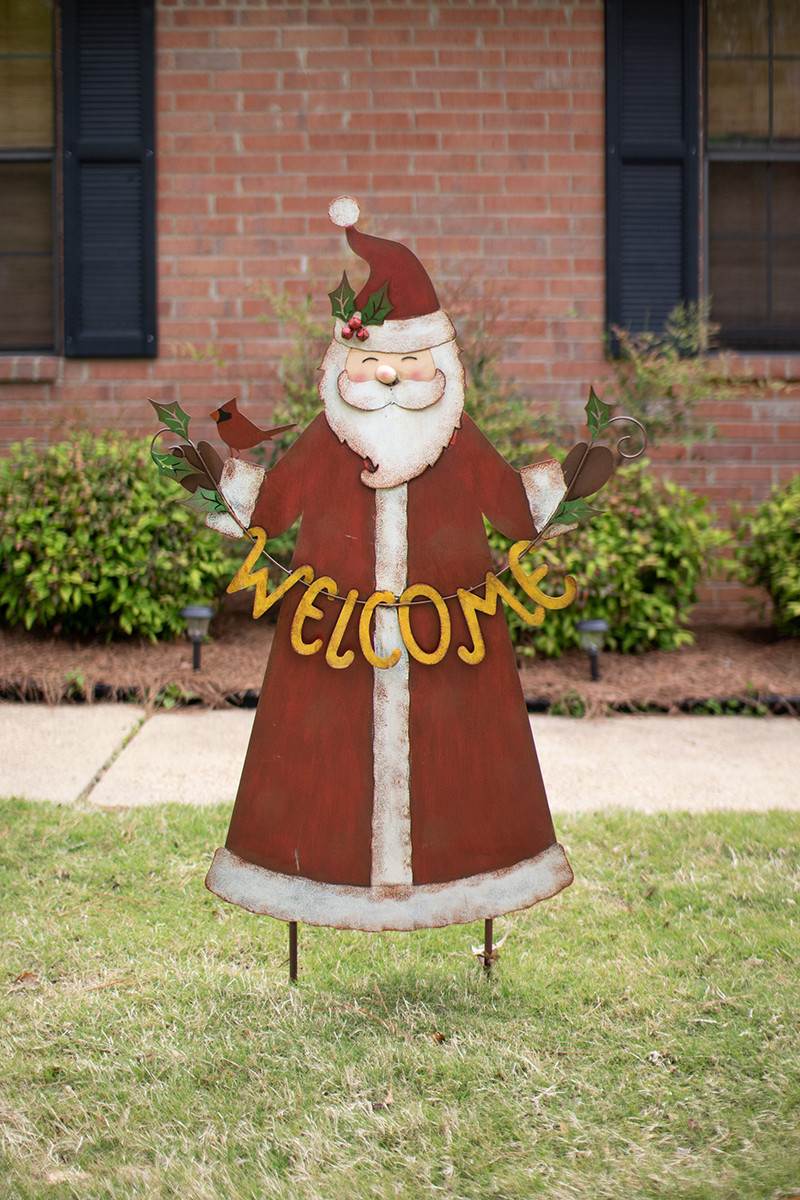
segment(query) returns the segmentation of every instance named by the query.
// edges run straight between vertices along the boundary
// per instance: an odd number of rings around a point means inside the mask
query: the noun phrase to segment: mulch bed
[[[800,639],[779,639],[769,630],[753,626],[740,629],[700,626],[694,630],[695,644],[673,652],[653,651],[638,656],[606,653],[601,656],[601,679],[593,683],[588,677],[587,659],[582,653],[572,652],[556,660],[538,659],[521,670],[522,685],[530,707],[538,707],[538,699],[579,714],[581,703],[588,716],[611,709],[619,711],[693,711],[705,700],[740,700],[746,709],[759,700],[776,712],[800,710]]]
[[[203,647],[201,671],[192,671],[191,648],[186,641],[153,644],[139,640],[101,644],[76,642],[0,629],[0,697],[7,700],[63,701],[134,700],[149,706],[192,702],[214,707],[254,704],[261,685],[275,625],[235,612],[223,612],[214,623],[214,639]],[[610,710],[691,711],[700,700],[741,698],[747,705],[764,698],[773,711],[797,711],[800,692],[800,639],[778,639],[761,627],[734,629],[701,626],[696,629],[696,645],[671,653],[654,651],[643,655],[602,654],[600,681],[589,681],[587,658],[576,650],[556,660],[536,659],[520,668],[525,697],[533,709],[595,714]],[[775,697],[790,698],[789,706],[775,702]]]

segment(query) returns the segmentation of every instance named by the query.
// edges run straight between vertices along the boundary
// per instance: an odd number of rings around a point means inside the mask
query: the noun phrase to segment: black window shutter
[[[154,141],[154,5],[150,0],[62,0],[63,85],[64,221],[64,349],[67,356],[155,356],[156,350],[155,164]]]
[[[698,236],[699,212],[699,0],[606,0],[606,60],[607,322],[636,331],[659,330],[674,305],[697,299],[699,279]]]

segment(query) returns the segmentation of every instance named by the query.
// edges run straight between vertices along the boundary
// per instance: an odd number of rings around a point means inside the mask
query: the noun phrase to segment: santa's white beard
[[[319,388],[328,422],[337,436],[362,458],[369,459],[375,470],[364,469],[360,479],[371,488],[390,488],[409,481],[436,462],[460,425],[464,401],[464,373],[456,343],[452,341],[431,350],[438,371],[430,382],[403,380],[390,387],[373,380],[357,383],[351,382],[344,369],[349,348],[332,341],[321,364],[322,375]]]

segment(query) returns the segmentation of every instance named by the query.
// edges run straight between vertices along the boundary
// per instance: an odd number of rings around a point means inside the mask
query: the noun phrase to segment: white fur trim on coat
[[[372,857],[371,880],[372,885],[408,884],[412,882],[409,715],[410,710],[409,657],[400,632],[397,608],[380,606],[375,611],[375,644],[378,655],[387,656],[395,649],[400,649],[400,659],[389,669],[373,668],[373,764]],[[388,590],[398,597],[407,585],[407,483],[396,487],[375,490],[375,590]]]
[[[252,515],[265,474],[265,469],[257,465],[240,459],[228,458],[224,464],[219,486],[220,490],[239,518],[245,528],[249,527]],[[228,537],[237,538],[244,536],[242,530],[228,513],[208,513],[205,524]]]
[[[209,891],[254,913],[270,915],[284,921],[299,921],[307,924],[368,931],[409,930],[443,926],[494,917],[530,906],[559,892],[572,882],[573,875],[562,847],[556,842],[536,856],[506,868],[444,883],[366,887],[328,883],[279,873],[251,864],[225,848],[217,849],[205,882]]]
[[[407,353],[432,348],[454,339],[457,334],[447,314],[441,309],[432,313],[417,317],[399,320],[387,320],[381,325],[367,325],[369,337],[361,342],[355,335],[350,339],[345,339],[340,335],[345,323],[337,319],[335,324],[334,339],[340,344],[350,349],[396,353]]]

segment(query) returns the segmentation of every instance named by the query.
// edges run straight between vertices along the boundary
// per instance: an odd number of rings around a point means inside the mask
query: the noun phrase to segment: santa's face
[[[373,488],[390,488],[408,481],[436,462],[460,424],[464,395],[464,375],[455,341],[434,348],[402,353],[377,352],[363,346],[353,350],[333,341],[323,359],[320,391],[329,424],[337,435],[366,462],[361,481]]]
[[[400,381],[414,381],[429,382],[435,378],[436,368],[432,352],[428,349],[405,354],[371,351],[359,348],[348,351],[345,368],[349,380],[356,384],[375,379],[382,384],[390,386]]]

